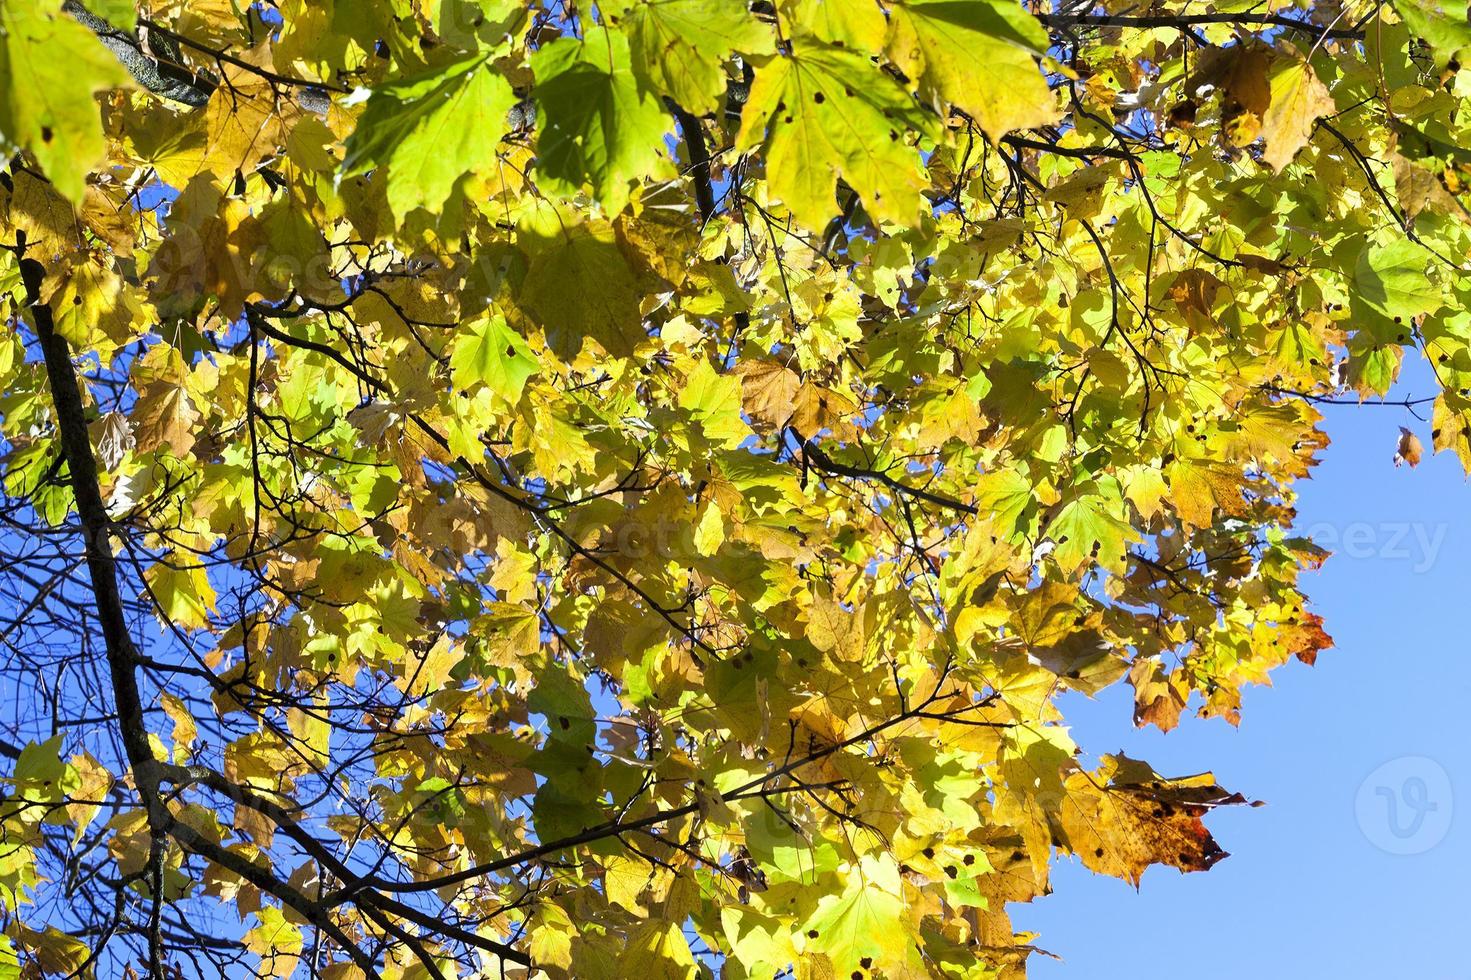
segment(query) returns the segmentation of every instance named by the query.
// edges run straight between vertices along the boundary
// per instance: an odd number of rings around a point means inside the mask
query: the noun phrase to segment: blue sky
[[[1332,443],[1311,481],[1302,485],[1298,527],[1312,527],[1336,555],[1303,583],[1337,644],[1311,668],[1295,663],[1277,673],[1274,688],[1248,688],[1241,727],[1188,718],[1171,734],[1132,729],[1127,686],[1093,702],[1071,694],[1062,706],[1078,742],[1089,752],[1124,750],[1172,776],[1212,769],[1222,785],[1268,805],[1215,813],[1207,822],[1230,857],[1205,874],[1182,875],[1167,867],[1148,870],[1139,891],[1065,861],[1054,868],[1054,895],[1012,909],[1016,927],[1041,932],[1038,944],[1064,960],[1032,959],[1032,980],[1265,977],[1406,978],[1441,980],[1471,979],[1471,949],[1464,922],[1471,891],[1471,621],[1471,488],[1452,454],[1429,457],[1430,426],[1397,407],[1324,407]],[[1392,460],[1401,424],[1414,429],[1426,445],[1427,457],[1417,469],[1396,468]],[[1426,367],[1410,363],[1395,397],[1433,395]]]

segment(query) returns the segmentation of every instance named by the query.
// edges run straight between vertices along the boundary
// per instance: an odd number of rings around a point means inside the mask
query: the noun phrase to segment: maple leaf
[[[471,57],[374,88],[347,144],[342,170],[349,175],[381,166],[388,167],[387,200],[395,214],[401,216],[418,206],[438,211],[467,173],[488,169],[494,161],[498,143],[506,128],[507,115],[516,99],[506,79],[485,65],[483,57]]]
[[[1172,780],[1160,777],[1144,764],[1120,755],[1104,757],[1097,773],[1073,772],[1064,781],[1064,802],[1057,820],[1067,847],[1091,869],[1124,879],[1137,886],[1145,869],[1154,864],[1168,864],[1182,871],[1203,871],[1227,856],[1199,820],[1210,807],[1245,802],[1240,796],[1223,791],[1209,774]]]
[[[898,869],[892,863],[866,858],[849,874],[847,887],[843,893],[825,896],[805,923],[806,951],[820,953],[827,958],[835,975],[849,975],[875,969],[887,972],[898,972],[913,968],[913,945],[909,937]]]
[[[297,926],[286,920],[284,913],[278,908],[268,906],[257,911],[257,924],[244,935],[245,947],[261,959],[263,968],[273,977],[289,977],[294,970],[303,947],[303,939]]]
[[[805,227],[819,231],[836,212],[835,189],[839,176],[856,190],[871,215],[901,222],[912,221],[919,206],[919,192],[924,185],[919,156],[904,137],[911,128],[928,132],[930,125],[895,80],[870,74],[868,58],[849,49],[798,38],[791,54],[773,57],[760,66],[743,113],[736,143],[740,150],[762,147],[771,188]]]
[[[1065,571],[1072,572],[1095,559],[1105,567],[1121,569],[1127,544],[1138,535],[1123,515],[1122,498],[1116,483],[1111,481],[1100,484],[1095,492],[1082,492],[1062,505],[1047,525],[1047,533],[1055,544],[1054,556]]]
[[[741,443],[751,432],[741,417],[742,385],[740,379],[727,375],[718,375],[707,361],[701,360],[690,374],[686,385],[680,395],[680,405],[691,412],[693,418],[699,422],[705,434],[716,441],[730,448]]]
[[[147,574],[149,590],[162,615],[168,622],[187,629],[205,628],[209,623],[208,616],[216,610],[215,593],[203,569],[197,567],[181,568],[167,562],[160,562],[152,567]]]
[[[525,237],[532,258],[521,287],[520,302],[545,329],[548,345],[561,356],[571,358],[581,349],[585,338],[591,338],[604,350],[616,356],[628,356],[645,337],[638,313],[639,294],[633,271],[617,245],[614,231],[604,222],[593,220],[572,225],[556,221],[525,225]]]
[[[522,340],[500,317],[490,317],[470,326],[469,330],[457,339],[449,361],[455,386],[466,390],[479,381],[513,404],[518,401],[526,382],[538,369],[538,364]]]
[[[189,453],[195,443],[197,435],[194,425],[200,417],[183,385],[162,379],[149,386],[139,397],[134,407],[130,420],[135,448],[141,452],[148,452],[165,445],[176,455],[181,457]]]
[[[1436,398],[1432,414],[1432,442],[1435,452],[1449,449],[1456,453],[1466,470],[1471,473],[1471,421],[1471,402],[1450,393],[1444,393]]]
[[[1048,37],[1037,21],[1016,5],[968,0],[911,0],[893,6],[887,46],[888,55],[920,89],[966,112],[992,140],[1014,130],[1044,126],[1060,117],[1036,60],[1047,49]]]
[[[1471,26],[1468,22],[1468,14],[1455,3],[1447,4],[1434,0],[1399,0],[1394,7],[1411,31],[1426,41],[1434,55],[1437,64],[1442,66],[1451,60],[1461,57],[1466,50],[1471,48]]]
[[[1395,466],[1399,466],[1403,462],[1413,468],[1418,465],[1422,457],[1423,449],[1421,442],[1412,430],[1402,426],[1394,457]]]
[[[769,429],[778,429],[792,418],[801,383],[800,375],[787,366],[773,360],[744,360],[737,368],[741,380],[743,409],[753,420]]]
[[[626,6],[618,15],[629,39],[633,73],[644,90],[665,94],[691,113],[701,116],[716,110],[727,86],[723,64],[734,52],[746,55],[769,54],[775,47],[772,31],[749,16],[745,6],[735,0],[641,0]]]
[[[1428,273],[1432,257],[1424,247],[1408,240],[1397,239],[1385,245],[1367,244],[1361,252],[1353,276],[1354,296],[1371,309],[1397,322],[1405,321],[1437,308],[1444,302],[1442,292]]]
[[[543,183],[564,193],[573,193],[587,182],[609,215],[622,211],[629,197],[629,185],[637,178],[668,172],[668,163],[659,151],[662,137],[670,122],[656,98],[638,85],[633,73],[628,36],[618,30],[602,29],[582,39],[560,38],[537,51],[530,63],[537,80],[536,91],[539,131],[537,171]]]
[[[1266,144],[1262,159],[1277,171],[1281,171],[1308,142],[1317,119],[1334,111],[1335,103],[1327,88],[1318,78],[1308,61],[1293,51],[1271,75],[1269,80],[1270,102],[1262,116],[1261,127]]]
[[[0,140],[33,153],[44,171],[64,196],[74,202],[82,201],[85,176],[105,158],[106,148],[95,93],[126,84],[128,79],[121,66],[91,32],[62,11],[61,0],[30,0],[6,5],[0,13],[0,94]]]

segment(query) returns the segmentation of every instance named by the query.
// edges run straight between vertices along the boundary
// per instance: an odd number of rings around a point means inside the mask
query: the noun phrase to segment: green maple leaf
[[[1428,273],[1433,257],[1425,247],[1406,239],[1397,239],[1386,245],[1368,245],[1361,252],[1353,274],[1354,296],[1371,309],[1389,318],[1407,321],[1416,316],[1438,309],[1444,302],[1443,291]]]
[[[1036,127],[1056,121],[1059,115],[1046,81],[1038,67],[1037,57],[1046,51],[1049,41],[1040,24],[1018,4],[983,0],[908,0],[893,7],[886,50],[896,65],[917,84],[922,94],[935,96],[964,110],[993,139],[1013,130]]]
[[[464,176],[489,168],[506,128],[507,114],[517,100],[507,80],[488,66],[484,56],[477,56],[374,88],[352,135],[347,140],[343,171],[351,175],[386,165],[389,207],[400,218],[417,207],[438,211]]]
[[[1064,571],[1072,573],[1091,561],[1114,571],[1122,571],[1128,542],[1138,540],[1138,534],[1126,518],[1127,508],[1116,482],[1105,478],[1091,491],[1079,492],[1061,505],[1047,526],[1046,533],[1055,544],[1054,558]]]
[[[741,417],[742,386],[739,378],[731,374],[718,375],[708,361],[702,360],[690,375],[686,385],[679,394],[679,405],[690,411],[710,439],[728,448],[738,445],[751,434],[750,428]]]
[[[903,223],[913,222],[920,207],[920,190],[926,185],[917,150],[905,138],[911,129],[927,134],[934,123],[894,78],[878,70],[866,54],[808,39],[796,39],[791,54],[775,57],[759,67],[736,140],[738,150],[764,150],[768,183],[802,226],[819,231],[838,211],[834,193],[839,176],[855,189],[871,216]]]
[[[847,889],[841,894],[827,894],[820,899],[814,912],[802,926],[809,951],[823,952],[831,961],[836,976],[848,976],[856,972],[866,976],[869,970],[902,971],[913,966],[914,943],[908,928],[905,904],[900,894],[902,888],[897,868],[890,862],[866,856],[849,876]]]
[[[527,380],[538,371],[539,365],[522,338],[500,316],[488,316],[473,323],[456,339],[450,361],[453,383],[457,389],[468,390],[477,383],[483,383],[511,403],[518,402]]]
[[[1348,381],[1361,393],[1372,392],[1381,396],[1386,395],[1392,387],[1399,374],[1403,359],[1403,348],[1395,343],[1370,346],[1363,350],[1352,349],[1347,374]]]
[[[1443,66],[1451,60],[1463,57],[1463,52],[1471,48],[1471,27],[1466,6],[1452,0],[1446,3],[1439,0],[1397,0],[1393,6],[1412,33],[1424,39],[1434,54],[1437,65]]]
[[[980,513],[991,518],[997,531],[1009,539],[1015,537],[1023,527],[1023,517],[1035,500],[1034,491],[1031,484],[1023,474],[1013,469],[1005,469],[986,474],[976,483],[975,505]]]
[[[615,235],[608,223],[595,219],[570,225],[561,215],[538,215],[523,225],[522,242],[533,256],[517,300],[545,330],[548,345],[561,357],[573,358],[589,336],[611,355],[628,356],[646,337],[639,310],[639,293],[632,269],[617,244]]]
[[[60,756],[63,737],[59,735],[40,743],[30,742],[21,750],[10,779],[14,782],[17,796],[27,800],[55,800],[75,791],[81,784],[79,773]]]
[[[752,16],[744,3],[734,0],[652,0],[631,4],[618,20],[628,34],[633,72],[640,85],[650,92],[666,94],[687,111],[701,116],[718,109],[725,95],[726,79],[723,63],[734,52],[749,55],[771,53],[774,41],[771,29]]]
[[[670,173],[669,162],[660,151],[671,121],[656,96],[639,85],[632,67],[629,39],[623,32],[600,26],[583,39],[560,38],[537,50],[530,60],[536,80],[538,131],[536,172],[539,186],[548,192],[570,197],[586,184],[610,215],[621,211],[628,200],[630,184],[638,179]]]
[[[74,203],[81,200],[86,175],[104,160],[106,149],[95,93],[129,83],[128,75],[116,59],[89,30],[62,12],[60,0],[36,0],[0,6],[0,147],[7,143],[30,151],[58,190]]]
[[[555,661],[546,661],[540,670],[538,683],[528,698],[528,707],[547,716],[549,738],[579,745],[589,743],[596,737],[595,714],[581,679],[568,668]]]

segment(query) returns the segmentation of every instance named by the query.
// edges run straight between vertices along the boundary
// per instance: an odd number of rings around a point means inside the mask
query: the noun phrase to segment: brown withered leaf
[[[1203,269],[1185,269],[1177,276],[1169,291],[1170,299],[1194,330],[1210,329],[1215,319],[1214,309],[1218,294],[1224,285],[1216,276]]]
[[[1206,51],[1190,84],[1191,91],[1198,91],[1205,86],[1212,86],[1220,91],[1222,128],[1229,141],[1238,146],[1246,146],[1260,135],[1263,117],[1271,103],[1272,95],[1267,73],[1271,60],[1269,50],[1259,45],[1239,44],[1228,48],[1212,48]]]
[[[787,423],[796,409],[796,397],[802,381],[795,371],[775,360],[763,359],[743,362],[736,371],[741,380],[743,409],[753,420],[770,431],[778,429]]]
[[[196,433],[194,427],[200,416],[181,386],[167,381],[157,381],[143,391],[134,407],[131,418],[138,452],[149,452],[163,445],[169,446],[178,457],[185,457],[196,443]]]
[[[1270,78],[1270,104],[1262,118],[1261,130],[1266,142],[1261,159],[1279,173],[1309,141],[1317,119],[1334,111],[1335,102],[1329,91],[1305,59],[1288,46],[1283,45],[1284,56],[1277,59]]]
[[[830,430],[839,438],[845,438],[855,431],[850,419],[858,410],[856,403],[843,393],[805,381],[796,393],[790,423],[802,434],[809,437],[825,429]]]
[[[1455,197],[1446,190],[1442,176],[1420,165],[1397,152],[1391,152],[1390,160],[1395,186],[1396,195],[1404,211],[1407,220],[1412,220],[1423,211],[1428,210],[1447,213],[1454,212],[1458,206]]]
[[[89,427],[95,444],[98,458],[105,470],[110,471],[115,469],[127,452],[134,448],[136,442],[127,416],[120,412],[107,412]]]
[[[1166,732],[1177,726],[1188,697],[1188,689],[1167,671],[1158,659],[1149,658],[1135,661],[1129,672],[1129,680],[1135,691],[1134,724],[1141,728],[1151,724]]]
[[[1278,629],[1280,640],[1284,647],[1300,661],[1310,666],[1315,664],[1319,652],[1332,646],[1334,640],[1323,628],[1322,618],[1316,614],[1304,611],[1300,615],[1300,619],[1294,622],[1279,624]]]
[[[1161,777],[1146,764],[1121,755],[1102,757],[1102,764],[1096,772],[1074,771],[1064,779],[1064,796],[1056,818],[1055,833],[1059,846],[1079,856],[1088,869],[1126,880],[1137,887],[1145,869],[1154,864],[1170,865],[1184,872],[1206,870],[1227,855],[1205,827],[1200,818],[1215,806],[1244,804],[1244,797],[1224,791],[1209,773],[1176,779]]]
[[[1402,425],[1394,458],[1394,462],[1397,467],[1403,463],[1413,468],[1417,466],[1421,460],[1423,452],[1423,447],[1421,442],[1411,430]]]

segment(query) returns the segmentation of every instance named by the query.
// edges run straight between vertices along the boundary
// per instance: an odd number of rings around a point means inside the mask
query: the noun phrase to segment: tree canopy
[[[1389,401],[1404,355],[1427,358],[1438,380],[1427,441],[1471,464],[1467,176],[1471,171],[1471,32],[1463,5],[1430,1],[608,0],[595,6],[501,0],[5,0],[0,7],[0,382],[0,642],[0,977],[641,978],[965,978],[1022,976],[1036,937],[1013,930],[1006,907],[1044,894],[1057,855],[1136,884],[1151,865],[1204,871],[1225,854],[1201,819],[1242,795],[1072,742],[1056,699],[1131,684],[1135,724],[1172,729],[1186,712],[1237,722],[1243,688],[1330,645],[1298,582],[1325,554],[1293,527],[1295,489],[1325,449],[1319,402]],[[1408,429],[1397,460],[1418,463],[1421,441]]]

